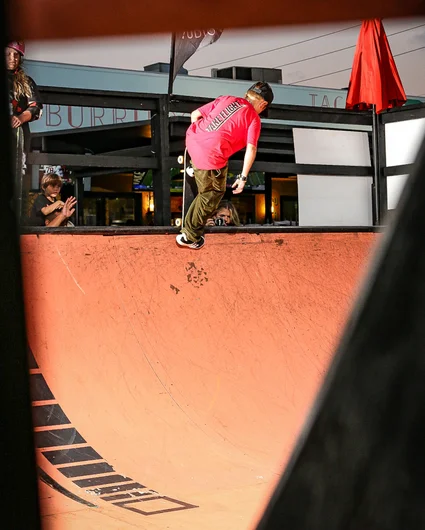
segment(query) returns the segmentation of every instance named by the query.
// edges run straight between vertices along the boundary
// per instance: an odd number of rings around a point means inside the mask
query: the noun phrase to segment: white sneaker
[[[203,247],[205,242],[205,238],[201,236],[200,240],[194,242],[187,240],[184,234],[180,234],[176,236],[176,241],[179,246],[180,246],[197,250]]]

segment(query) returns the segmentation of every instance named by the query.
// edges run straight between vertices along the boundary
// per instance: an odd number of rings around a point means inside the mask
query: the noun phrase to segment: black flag
[[[171,95],[173,83],[178,72],[188,59],[199,49],[214,43],[220,38],[223,30],[219,29],[209,29],[207,30],[193,30],[181,32],[174,35],[173,34],[170,67],[169,90],[169,95]]]

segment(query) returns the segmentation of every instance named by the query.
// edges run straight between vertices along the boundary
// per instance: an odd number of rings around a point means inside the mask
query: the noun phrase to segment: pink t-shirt
[[[261,120],[251,104],[246,99],[230,96],[222,96],[198,109],[203,117],[190,125],[186,134],[186,146],[196,169],[220,169],[227,165],[229,159],[233,154],[242,149],[249,143],[257,146],[261,130]]]

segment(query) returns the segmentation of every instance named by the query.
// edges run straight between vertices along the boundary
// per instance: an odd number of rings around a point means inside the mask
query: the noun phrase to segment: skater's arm
[[[257,147],[255,145],[248,143],[245,154],[244,159],[243,167],[241,176],[247,178],[253,164],[255,160],[257,151]],[[246,183],[246,180],[237,179],[232,187],[236,189],[233,190],[233,194],[238,194],[242,192]]]
[[[257,147],[255,145],[248,143],[245,154],[244,159],[242,174],[244,176],[248,176],[248,175],[255,160],[257,151]]]
[[[193,122],[197,121],[203,117],[202,113],[198,110],[200,109],[197,109],[191,113],[191,123],[195,123]]]

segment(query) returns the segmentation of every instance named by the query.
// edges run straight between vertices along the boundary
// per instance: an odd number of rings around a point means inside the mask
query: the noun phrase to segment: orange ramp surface
[[[245,234],[207,234],[207,245],[200,251],[177,248],[173,235],[22,235],[21,246],[30,359],[35,440],[40,476],[40,495],[44,530],[128,529],[253,529],[279,477],[312,404],[349,311],[376,235],[371,233],[317,233]]]

